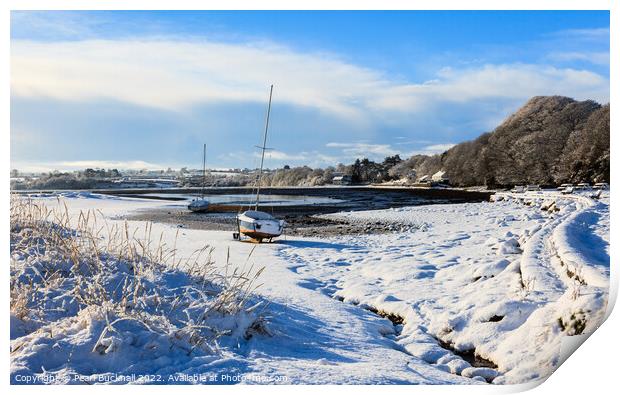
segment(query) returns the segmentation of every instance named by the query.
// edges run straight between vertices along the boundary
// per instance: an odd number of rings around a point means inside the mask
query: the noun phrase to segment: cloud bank
[[[86,39],[74,41],[40,41],[14,38],[11,43],[11,96],[16,109],[12,117],[12,151],[21,153],[14,160],[28,161],[36,158],[25,157],[35,147],[57,163],[90,159],[113,160],[131,165],[131,161],[141,158],[147,165],[160,161],[178,163],[189,160],[186,154],[203,141],[209,141],[220,162],[213,165],[241,167],[251,166],[256,154],[250,149],[258,137],[263,109],[266,104],[269,84],[275,83],[274,102],[278,107],[274,125],[277,150],[270,152],[271,165],[292,164],[329,165],[363,156],[378,160],[388,155],[442,152],[456,143],[490,129],[531,97],[537,95],[562,95],[605,103],[609,101],[609,79],[591,70],[527,63],[486,64],[439,69],[430,80],[414,81],[363,66],[331,53],[307,52],[270,42],[225,43],[206,40],[161,37],[137,39]],[[605,53],[598,53],[595,57],[576,52],[549,53],[548,59],[558,62],[576,60],[605,63]],[[121,155],[111,143],[131,133],[134,140],[149,142],[148,149],[138,150],[136,156],[126,147]],[[59,140],[63,136],[78,136],[79,140],[105,141],[95,149],[80,146],[80,152]],[[604,36],[605,31],[566,32],[573,35]],[[397,140],[402,135],[425,143],[408,144]],[[53,159],[48,144],[56,144],[61,151]],[[66,122],[80,119],[79,127]],[[106,123],[93,126],[93,118]],[[221,137],[234,135],[236,141]],[[239,141],[252,142],[240,147]],[[19,137],[19,130],[29,132]]]
[[[435,103],[468,101],[489,98],[526,98],[542,94],[562,94],[580,99],[589,98],[605,103],[609,97],[609,80],[591,71],[524,64],[486,65],[476,68],[457,69],[446,68],[439,71],[435,79],[417,83],[391,79],[380,72],[349,63],[333,55],[321,53],[303,53],[271,43],[227,44],[204,41],[151,40],[91,40],[64,42],[39,42],[24,40],[13,40],[11,50],[11,87],[13,95],[25,97],[46,97],[64,100],[83,100],[107,98],[176,112],[197,103],[231,101],[265,101],[269,83],[275,83],[277,100],[298,106],[310,107],[351,120],[390,116],[394,113],[423,111]]]

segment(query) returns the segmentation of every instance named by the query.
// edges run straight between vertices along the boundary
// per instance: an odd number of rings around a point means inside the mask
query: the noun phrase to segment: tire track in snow
[[[575,204],[575,208],[566,213],[558,213],[558,217],[546,223],[539,229],[531,234],[523,246],[523,255],[521,259],[521,269],[524,287],[536,292],[563,292],[574,284],[575,279],[586,286],[588,282],[582,276],[587,277],[592,285],[607,286],[609,280],[592,270],[580,255],[577,248],[570,244],[571,238],[567,229],[582,215],[590,210],[596,205],[593,200],[585,196],[570,196],[558,194],[533,194],[519,195],[511,193],[502,193],[497,195],[511,198],[522,202],[555,199],[555,203],[559,201],[571,201]],[[583,271],[587,272],[584,276]]]

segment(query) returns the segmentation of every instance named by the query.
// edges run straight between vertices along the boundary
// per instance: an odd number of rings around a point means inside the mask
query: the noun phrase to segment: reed
[[[197,349],[217,353],[217,340],[223,336],[237,336],[250,337],[253,333],[269,333],[260,306],[266,306],[253,292],[259,287],[258,280],[264,268],[256,269],[249,256],[241,268],[235,267],[228,257],[222,270],[218,270],[213,258],[214,248],[205,246],[184,257],[176,249],[178,231],[171,246],[166,243],[163,234],[153,235],[152,223],[145,223],[143,228],[132,227],[127,222],[107,221],[100,211],[90,210],[71,216],[66,204],[59,200],[54,208],[27,197],[12,196],[10,205],[11,277],[10,309],[12,316],[27,323],[31,331],[47,329],[56,321],[71,316],[78,316],[85,311],[105,317],[105,327],[92,348],[93,352],[110,352],[110,338],[122,322],[133,321],[149,332],[169,337],[183,344],[189,355]]]

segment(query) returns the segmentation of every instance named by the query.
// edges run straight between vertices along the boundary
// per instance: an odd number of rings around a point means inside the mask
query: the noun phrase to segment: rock
[[[461,375],[465,377],[473,378],[477,376],[482,377],[487,381],[491,381],[496,378],[499,374],[496,370],[491,368],[475,367],[470,367],[462,370]]]
[[[519,254],[523,251],[518,247],[520,247],[519,242],[516,238],[511,238],[506,240],[500,245],[500,246],[498,250],[498,254]]]
[[[459,358],[460,359],[454,359],[448,362],[447,364],[450,368],[451,373],[456,374],[461,374],[464,369],[471,368],[470,364],[464,360]]]
[[[414,342],[409,344],[405,345],[405,349],[413,355],[423,360],[428,363],[435,363],[442,357],[450,352],[433,343],[418,343]]]
[[[454,360],[462,360],[461,358],[456,355],[452,354],[448,354],[442,357],[437,360],[437,364],[446,364]]]

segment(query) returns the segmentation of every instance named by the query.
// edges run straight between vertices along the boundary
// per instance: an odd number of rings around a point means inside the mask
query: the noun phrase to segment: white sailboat
[[[204,196],[205,192],[206,174],[206,143],[203,146],[203,179],[201,192],[201,196],[199,199],[195,199],[190,202],[188,206],[188,209],[193,212],[204,212],[208,211],[209,207],[209,203]]]
[[[259,174],[257,180],[257,189],[256,200],[254,210],[248,210],[236,216],[237,224],[237,232],[233,234],[235,239],[240,239],[241,235],[247,236],[254,240],[261,242],[265,239],[270,240],[281,235],[286,221],[277,219],[270,214],[259,210],[261,179],[262,175],[267,138],[273,89],[273,85],[271,85],[270,90],[269,100],[263,139],[263,144],[260,148],[262,152]]]

